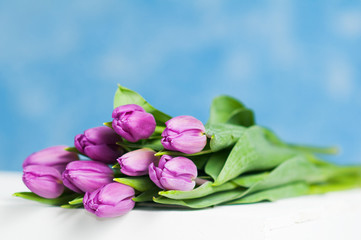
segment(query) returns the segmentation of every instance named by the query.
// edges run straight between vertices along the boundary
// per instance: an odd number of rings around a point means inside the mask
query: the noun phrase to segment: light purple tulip
[[[165,149],[182,152],[187,154],[191,154],[199,152],[204,148],[207,142],[207,138],[205,134],[205,128],[201,121],[191,116],[179,116],[166,121],[166,127],[162,134],[162,138],[161,142]]]
[[[23,171],[23,175],[22,179],[25,185],[34,193],[42,197],[51,199],[52,198],[57,198],[63,193],[64,189],[60,172],[56,169],[52,167],[48,166],[40,165],[30,165],[24,167]]]
[[[134,197],[135,193],[134,189],[126,185],[119,183],[113,182],[102,187],[98,189],[93,192],[86,192],[83,199],[83,204],[85,209],[99,217],[115,217],[120,216],[125,214],[134,208],[135,202],[131,199]]]
[[[135,142],[141,139],[146,139],[150,137],[153,133],[155,129],[156,125],[155,119],[153,115],[145,111],[141,106],[134,104],[130,104],[124,105],[118,107],[113,110],[112,116],[113,120],[112,123],[113,130],[125,139],[130,142]]]
[[[74,143],[75,147],[82,153],[83,153],[93,160],[103,162],[109,164],[114,163],[118,157],[122,155],[124,151],[120,146],[115,143],[121,141],[120,136],[112,129],[108,127],[104,126],[99,126],[101,127],[97,127],[85,130],[83,134],[79,134],[75,136]]]
[[[66,146],[60,145],[62,146],[55,146],[43,149],[43,150],[34,153],[27,157],[23,163],[23,168],[30,165],[37,165],[50,166],[55,168],[61,173],[63,172],[67,164],[72,161],[78,160],[79,158],[77,154],[64,150],[67,146]]]
[[[188,191],[193,189],[195,185],[195,181],[194,181],[197,176],[197,168],[195,164],[189,159],[184,157],[172,157],[167,155],[163,155],[160,160],[158,166],[153,163],[149,164],[149,176],[152,181],[159,187],[163,189],[170,190],[175,190]]]
[[[113,178],[113,171],[110,167],[103,163],[94,161],[74,161],[67,165],[65,170],[62,175],[63,182],[65,186],[77,193],[87,192],[91,192],[106,184],[111,183]]]
[[[120,165],[121,169],[119,170],[124,174],[125,174],[129,176],[139,176],[148,174],[148,168],[150,164],[154,162],[159,160],[159,158],[153,155],[157,152],[150,149],[144,148],[143,149],[139,149],[134,151],[129,152],[125,154],[119,158],[117,160]]]

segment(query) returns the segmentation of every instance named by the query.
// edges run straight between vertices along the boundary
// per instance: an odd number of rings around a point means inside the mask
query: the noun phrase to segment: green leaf
[[[216,124],[211,124],[207,125],[206,130],[206,134],[210,139],[211,137],[210,143],[210,147],[213,152],[214,152],[233,146],[244,133],[246,129],[244,127],[231,124],[223,123],[218,123]]]
[[[230,151],[228,150],[225,150],[217,152],[213,153],[206,164],[205,168],[205,172],[215,180],[217,178],[225,163]]]
[[[317,167],[302,156],[297,156],[288,160],[281,164],[269,173],[264,175],[262,179],[258,174],[259,180],[252,185],[250,185],[248,190],[244,194],[244,195],[262,190],[268,189],[287,184],[294,182],[301,182],[299,181],[310,183],[326,181],[328,177],[327,175],[323,174],[321,168]],[[238,179],[232,181],[237,184],[243,177],[239,177]]]
[[[153,187],[143,192],[137,196],[132,199],[133,201],[137,202],[141,202],[152,201],[153,199],[153,197],[157,197],[158,196],[159,188],[157,187]]]
[[[207,124],[223,123],[227,123],[227,122],[248,127],[254,124],[254,119],[253,112],[245,107],[242,103],[230,96],[221,95],[213,99],[211,106],[210,112],[210,116],[209,120]]]
[[[165,148],[163,146],[161,143],[161,139],[155,139],[153,140],[147,140],[145,144],[141,147],[144,148],[149,148],[155,151],[159,151]]]
[[[224,191],[231,190],[237,188],[237,185],[233,183],[229,182],[219,186],[213,186],[212,182],[206,182],[200,186],[190,191],[185,191],[173,190],[163,191],[159,192],[159,195],[169,198],[174,199],[191,199],[203,197],[214,193]]]
[[[115,108],[122,105],[131,104],[135,104],[139,105],[145,109],[145,111],[149,112],[149,113],[153,114],[154,118],[156,119],[157,125],[165,125],[165,122],[172,118],[168,115],[158,110],[148,103],[141,95],[136,92],[124,87],[118,84],[118,88],[115,94],[114,99],[114,108]]]
[[[140,176],[138,177],[132,177],[114,178],[113,180],[120,183],[127,185],[133,188],[138,191],[143,192],[155,187],[155,185],[149,178],[149,176]]]
[[[258,126],[254,126],[246,129],[233,148],[227,159],[225,164],[214,184],[219,185],[235,178],[241,174],[250,171],[254,171],[267,170],[275,167],[286,160],[296,155],[296,152],[288,148],[276,145],[273,144],[266,139],[262,128]]]
[[[239,125],[247,127],[251,126],[255,124],[255,119],[253,111],[249,109],[238,109],[240,110],[236,111],[232,114],[227,122],[227,123]]]
[[[197,169],[202,170],[203,170],[204,167],[207,162],[210,158],[210,156],[208,155],[199,155],[201,156],[197,156],[187,157],[192,160],[197,167]]]
[[[232,180],[232,182],[238,185],[239,186],[248,188],[252,186],[258,182],[265,179],[269,174],[269,172],[262,172],[260,173],[245,175],[242,176]]]
[[[225,191],[212,194],[204,197],[192,199],[180,200],[172,199],[161,196],[162,197],[157,197],[153,198],[153,201],[158,203],[165,204],[178,205],[187,207],[192,208],[203,208],[212,206],[226,202],[227,202],[236,198],[242,193],[242,189],[235,189],[233,190]]]
[[[60,196],[58,198],[50,199],[44,198],[39,196],[32,192],[16,192],[18,193],[14,193],[13,196],[19,197],[30,200],[35,201],[46,204],[60,206],[66,204],[71,200],[75,198],[80,196],[80,194],[76,193],[64,193]]]
[[[275,201],[281,199],[294,197],[304,195],[308,193],[309,189],[309,185],[303,182],[295,182],[297,183],[293,183],[262,191],[254,193],[228,203],[226,204],[235,204],[250,203],[254,203],[264,201]]]
[[[267,140],[276,145],[287,147],[298,151],[302,153],[314,154],[315,153],[322,154],[326,154],[333,155],[338,153],[339,151],[337,147],[322,147],[310,146],[294,144],[291,144],[283,142],[274,132],[269,129],[265,128],[263,128],[264,133]]]
[[[329,175],[329,177],[328,181],[323,183],[313,184],[310,187],[309,193],[307,194],[320,194],[328,192],[345,190],[355,188],[360,188],[361,186],[361,176],[360,167],[342,167],[344,168],[335,171],[334,174]]]

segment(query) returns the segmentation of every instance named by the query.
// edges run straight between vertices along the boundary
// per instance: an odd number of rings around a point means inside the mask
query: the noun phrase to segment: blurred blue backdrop
[[[361,9],[361,1],[326,0],[322,1],[198,1],[120,1],[112,0],[62,1],[10,1],[0,0],[0,100],[1,104],[0,145],[0,170],[21,170],[21,162],[31,153],[52,145],[73,144],[73,136],[88,128],[97,126],[111,119],[112,102],[117,83],[140,92],[151,104],[172,115],[192,115],[206,122],[211,99],[220,94],[229,94],[239,99],[255,111],[258,123],[273,129],[284,139],[291,142],[321,145],[339,145],[342,149],[341,155],[330,160],[344,164],[361,164]]]

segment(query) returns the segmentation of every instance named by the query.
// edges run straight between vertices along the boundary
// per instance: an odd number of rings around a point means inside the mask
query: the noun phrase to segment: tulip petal
[[[33,192],[38,195],[45,198],[55,198],[61,195],[64,191],[64,187],[61,181],[61,174],[57,170],[53,168],[48,166],[35,165],[31,165],[24,168],[23,177],[23,181],[26,186]]]
[[[88,141],[89,141],[94,144],[98,145],[99,144],[114,144],[118,141],[120,141],[120,139],[119,135],[116,134],[114,130],[108,127],[104,126],[100,126],[100,127],[91,128],[84,131],[84,135]]]
[[[170,190],[191,191],[190,190],[194,189],[195,183],[194,181],[185,181],[185,180],[180,178],[176,178],[162,177],[161,179],[160,177],[160,182],[165,189]]]
[[[130,197],[134,196],[135,192],[133,188],[124,184],[114,182],[107,185],[102,188],[99,194],[98,201],[103,204],[111,205],[115,205],[119,202],[125,199],[132,198]]]
[[[150,178],[159,188],[163,188],[159,180],[159,179],[161,172],[156,173],[158,172],[156,171],[160,171],[160,169],[156,167],[155,167],[154,163],[151,163],[148,168],[148,173]]]
[[[87,156],[93,160],[103,162],[109,164],[111,164],[115,162],[118,157],[122,155],[123,151],[120,147],[121,146],[105,144],[100,144],[102,145],[91,145],[84,148],[84,152]]]
[[[167,128],[172,130],[173,131],[180,133],[187,130],[192,129],[198,130],[202,132],[205,132],[205,128],[202,122],[199,120],[191,116],[177,116],[167,121],[166,124]]]
[[[96,216],[101,217],[109,217],[107,218],[113,217],[117,217],[123,215],[127,213],[132,209],[134,208],[135,203],[133,200],[129,199],[119,202],[116,206],[110,205],[99,205],[99,206],[95,212]]]
[[[56,167],[58,169],[62,172],[64,169],[67,163],[72,162],[70,161],[78,160],[79,158],[77,154],[65,150],[66,147],[69,147],[64,145],[59,145],[61,146],[56,146],[50,147],[34,153],[27,157],[24,162],[22,166],[23,166],[23,168],[30,165],[40,165]]]
[[[187,158],[183,157],[176,157],[164,164],[164,169],[166,169],[174,174],[174,176],[182,175],[186,174],[194,178],[197,176],[197,169],[196,165],[192,161]]]

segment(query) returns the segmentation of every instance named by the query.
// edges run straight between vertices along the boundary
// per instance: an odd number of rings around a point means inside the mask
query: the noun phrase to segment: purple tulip
[[[195,181],[194,181],[197,176],[197,168],[195,164],[189,159],[184,157],[172,157],[164,154],[161,158],[157,168],[153,162],[149,166],[149,176],[152,181],[159,187],[163,189],[170,190],[175,190],[188,191],[193,189],[195,185]]]
[[[24,167],[23,171],[23,175],[22,179],[25,185],[34,193],[42,197],[51,199],[52,198],[56,198],[60,196],[64,191],[64,187],[62,183],[61,175],[59,171],[53,167],[41,165],[30,165]]]
[[[34,153],[27,157],[23,163],[23,168],[30,165],[37,165],[50,166],[55,168],[61,173],[63,172],[67,164],[72,161],[78,160],[79,158],[77,154],[63,150],[68,146],[53,146]]]
[[[74,161],[67,165],[65,170],[62,175],[63,182],[65,186],[77,193],[87,192],[91,192],[106,184],[111,183],[113,178],[113,170],[105,164],[100,162],[92,161]]]
[[[134,208],[135,202],[131,199],[134,197],[135,193],[134,189],[126,185],[119,183],[114,182],[106,185],[98,189],[93,192],[86,192],[83,199],[84,208],[88,211],[94,214],[99,217],[115,217],[120,216],[125,214]]]
[[[205,146],[207,142],[207,138],[205,134],[205,128],[201,121],[191,116],[179,116],[166,121],[166,127],[162,134],[162,138],[161,142],[165,149],[182,152],[187,154],[191,154],[196,153],[202,150]]]
[[[134,151],[129,152],[125,154],[119,158],[117,160],[120,165],[121,169],[120,171],[125,174],[129,176],[139,176],[148,174],[148,168],[150,164],[160,159],[153,154],[157,153],[150,149],[144,148],[143,149],[139,149]]]
[[[121,147],[115,143],[121,141],[120,136],[114,132],[111,128],[103,126],[99,126],[101,127],[97,127],[85,130],[83,134],[79,134],[75,136],[74,143],[75,147],[82,153],[83,153],[93,160],[103,162],[109,164],[114,163],[118,157],[122,155],[123,151]]]
[[[141,139],[146,139],[152,135],[155,129],[156,125],[155,119],[153,115],[149,113],[145,112],[145,111],[141,106],[134,104],[130,104],[124,105],[118,107],[113,110],[112,117],[113,119],[112,124],[113,130],[125,139],[130,142],[135,142]]]

